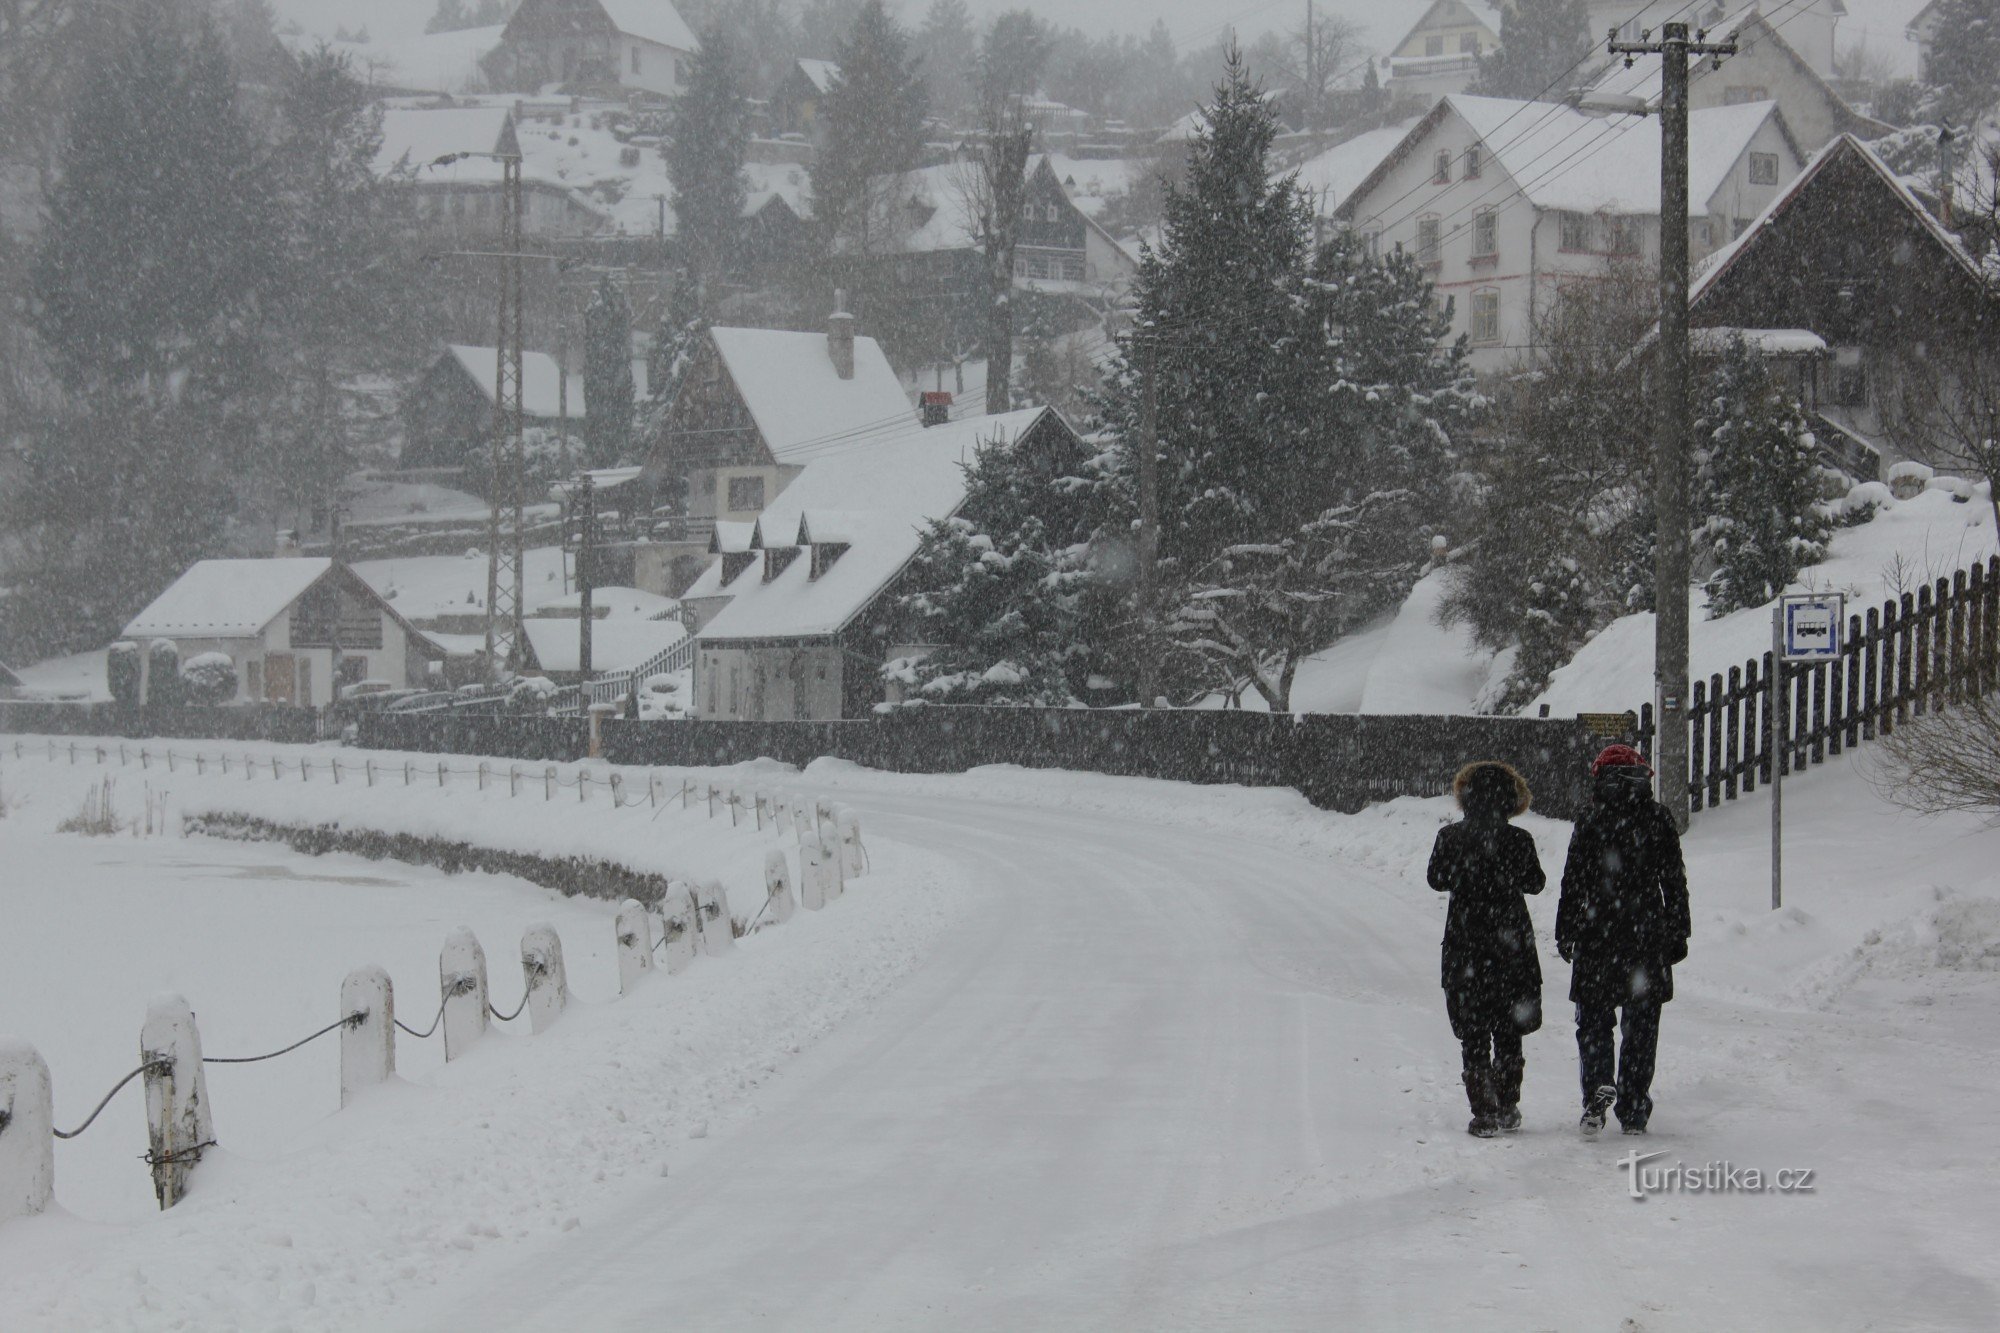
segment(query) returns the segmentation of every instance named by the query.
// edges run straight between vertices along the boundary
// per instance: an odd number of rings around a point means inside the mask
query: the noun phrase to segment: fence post
[[[371,964],[349,971],[340,988],[340,1007],[342,1015],[361,1015],[360,1021],[343,1028],[340,1035],[341,1106],[347,1106],[362,1089],[385,1081],[395,1073],[395,1030],[392,982],[385,969]]]
[[[195,757],[197,776],[205,775],[205,756],[197,751]],[[338,780],[336,767],[336,783]],[[101,750],[100,752],[100,763],[101,761]]]
[[[437,785],[441,789],[445,786],[447,765],[445,761],[440,760],[437,766]]]
[[[170,743],[166,753],[167,766],[170,774],[176,771],[174,765],[175,755]]]
[[[143,745],[139,753],[142,771],[149,771],[149,752]],[[51,759],[53,759],[53,742],[51,742]]]
[[[657,808],[658,803],[657,794],[657,776],[649,770],[647,774],[648,804],[650,808]]]
[[[725,891],[717,880],[700,880],[695,889],[697,908],[697,920],[702,952],[715,957],[734,948],[733,924]]]
[[[577,776],[577,788],[579,792],[579,803],[585,803],[587,799],[587,788],[589,780],[589,774],[587,770],[579,768]]]
[[[684,778],[681,785],[681,791],[682,807],[684,811],[689,807],[691,791],[692,785],[690,781]]]
[[[310,757],[302,757],[300,767],[300,773],[302,782],[309,782],[311,763]],[[170,765],[172,756],[170,751],[169,755]]]
[[[715,805],[719,790],[714,784],[710,783],[706,787],[707,813],[712,820],[715,815]]]
[[[511,799],[517,795],[519,775],[518,767],[510,763],[509,772],[509,794]]]
[[[545,802],[552,801],[556,770],[554,766],[546,766],[544,776]]]
[[[341,780],[340,767],[337,756],[330,759],[333,781],[335,785],[340,785]]]
[[[487,775],[487,764],[486,760],[481,760],[477,766],[476,790],[483,792]]]
[[[372,788],[374,784],[374,771],[371,757],[364,759],[364,772],[367,786]]]
[[[609,782],[614,810],[622,808],[622,775],[616,771],[610,775]]]
[[[18,1038],[0,1037],[0,1222],[42,1213],[52,1200],[54,1174],[52,1088],[47,1064],[32,1045]]]
[[[851,808],[841,806],[835,808],[835,819],[838,838],[844,859],[844,869],[847,877],[858,877],[867,871],[867,857],[861,838],[858,816]]]
[[[104,766],[107,758],[107,753],[105,747],[98,745],[95,749],[96,762],[98,766]]]
[[[129,766],[129,758],[126,746],[121,742],[119,746],[119,755],[121,767]],[[17,742],[15,746],[16,754],[17,759],[21,757],[21,745]]]
[[[413,762],[406,760],[403,767],[406,787],[411,786],[413,779]]]
[[[151,1001],[140,1038],[149,1135],[149,1162],[160,1209],[170,1209],[184,1196],[188,1177],[206,1147],[215,1141],[195,1016],[184,996],[168,993]]]
[[[662,939],[662,969],[671,975],[684,971],[693,960],[697,951],[697,913],[694,899],[688,885],[672,881],[660,904]]]
[[[486,959],[482,947],[469,929],[462,926],[448,936],[440,955],[440,979],[443,1010],[442,1021],[446,1061],[458,1058],[488,1030],[489,1006]]]
[[[529,927],[524,933],[521,946],[521,958],[526,988],[526,1001],[532,1034],[541,1034],[561,1016],[568,1002],[566,972],[559,935],[552,925],[544,923]]]
[[[765,881],[767,896],[767,910],[774,924],[782,924],[790,920],[798,908],[790,884],[789,867],[782,848],[773,846],[767,850],[765,865]]]
[[[635,899],[626,898],[616,914],[615,925],[621,995],[632,993],[642,976],[652,968],[652,939],[645,907]]]

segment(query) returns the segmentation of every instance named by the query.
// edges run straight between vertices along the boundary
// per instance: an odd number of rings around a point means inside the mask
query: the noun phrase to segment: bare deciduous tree
[[[1957,811],[1974,813],[2000,824],[2000,770],[1993,761],[2000,743],[2000,696],[1988,695],[1972,698],[1901,725],[1881,740],[1881,750],[1871,766],[1870,777],[1879,792],[1891,802],[1927,816]]]

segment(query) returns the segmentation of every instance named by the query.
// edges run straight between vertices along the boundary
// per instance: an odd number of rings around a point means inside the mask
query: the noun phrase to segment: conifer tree
[[[590,468],[608,468],[624,462],[631,454],[635,388],[631,364],[631,312],[623,294],[608,276],[602,279],[584,313],[584,382],[585,426],[584,464]]]
[[[678,236],[686,269],[693,274],[705,302],[717,299],[717,286],[728,273],[741,248],[746,191],[743,170],[749,135],[749,103],[742,89],[734,51],[722,27],[707,27],[689,72],[687,90],[677,98],[663,151],[673,192]]]
[[[1830,523],[1818,506],[1818,445],[1797,404],[1787,399],[1755,352],[1740,338],[1734,341],[1706,385],[1705,408],[1695,433],[1705,446],[1699,465],[1699,498],[1706,521],[1700,529],[1716,564],[1708,583],[1712,617],[1768,602],[1784,591],[1803,567],[1823,559]]]
[[[1921,110],[1927,119],[1963,128],[2000,105],[2000,0],[1939,0],[1935,8],[1935,33],[1924,75],[1926,91]]]
[[[1499,50],[1480,58],[1478,75],[1471,91],[1481,95],[1521,99],[1546,98],[1566,91],[1563,84],[1576,68],[1579,58],[1593,49],[1586,0],[1515,0],[1502,9]]]
[[[852,28],[834,53],[842,74],[819,107],[825,135],[812,171],[813,214],[827,246],[842,236],[861,253],[867,253],[881,220],[873,216],[881,201],[872,196],[884,177],[907,171],[920,164],[928,106],[927,93],[905,34],[879,0],[866,0]]]

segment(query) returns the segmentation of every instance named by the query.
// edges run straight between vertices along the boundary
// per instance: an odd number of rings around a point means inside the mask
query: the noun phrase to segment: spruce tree
[[[28,440],[5,501],[8,530],[28,552],[7,611],[9,652],[27,641],[43,651],[103,640],[192,560],[217,551],[256,435],[256,403],[267,385],[265,323],[280,268],[281,221],[272,204],[269,176],[236,101],[234,75],[212,24],[184,22],[171,6],[151,0],[116,18],[95,79],[74,99],[31,277],[31,321],[68,402],[64,420]]]
[[[1701,529],[1716,566],[1708,582],[1711,616],[1766,603],[1782,593],[1804,567],[1823,559],[1830,523],[1818,507],[1818,446],[1797,404],[1786,397],[1754,351],[1740,338],[1733,342],[1706,384],[1705,409],[1695,431],[1704,446],[1699,465],[1699,503],[1706,520]]]
[[[602,279],[584,313],[584,361],[584,464],[591,468],[608,468],[626,461],[631,454],[635,388],[631,364],[631,320],[629,306],[620,290],[608,276]]]
[[[1580,56],[1591,51],[1595,35],[1590,32],[1586,0],[1515,0],[1502,9],[1499,50],[1480,58],[1478,74],[1471,91],[1480,95],[1521,99],[1545,98],[1566,91],[1561,85],[1574,70]]]
[[[887,183],[882,179],[915,168],[921,161],[929,99],[906,37],[879,0],[866,0],[849,33],[834,53],[842,75],[823,100],[819,112],[825,135],[812,171],[813,215],[829,248],[837,236],[866,254],[883,221],[873,216],[881,202],[873,193]]]
[[[1935,11],[1935,34],[1924,75],[1926,92],[1921,111],[1927,119],[1963,128],[1993,110],[2000,101],[2000,0],[1938,0]]]
[[[749,135],[749,104],[742,88],[733,48],[720,26],[707,27],[689,73],[687,90],[676,99],[663,153],[673,191],[678,239],[686,268],[693,274],[705,303],[717,300],[719,283],[727,276],[741,249],[746,191],[743,170]]]

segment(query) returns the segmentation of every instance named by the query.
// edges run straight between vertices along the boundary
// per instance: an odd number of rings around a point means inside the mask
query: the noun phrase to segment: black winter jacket
[[[1573,950],[1571,1001],[1605,1008],[1647,998],[1663,1003],[1673,998],[1672,964],[1685,959],[1690,928],[1689,898],[1678,832],[1667,809],[1654,799],[1644,783],[1610,773],[1597,781],[1593,807],[1574,827],[1563,876],[1556,928],[1557,948]]]
[[[1439,831],[1427,873],[1433,889],[1451,894],[1442,946],[1441,978],[1455,1035],[1464,1040],[1510,1028],[1524,1034],[1539,1029],[1542,980],[1532,923],[1523,895],[1540,893],[1547,882],[1531,834],[1496,815],[1471,815]]]

